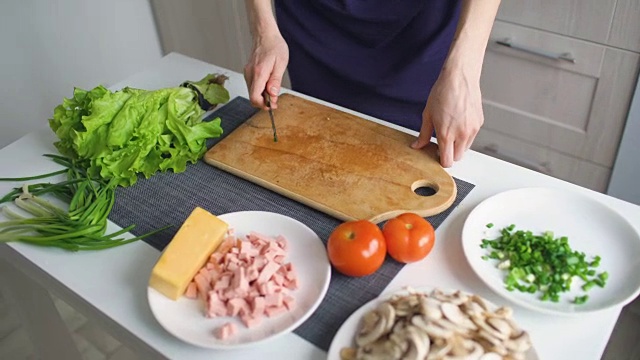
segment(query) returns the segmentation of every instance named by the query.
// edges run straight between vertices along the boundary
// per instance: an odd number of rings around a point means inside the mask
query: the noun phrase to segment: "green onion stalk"
[[[15,210],[7,204],[0,209],[8,220],[0,223],[0,242],[9,242],[16,241],[39,246],[56,247],[72,251],[87,250],[100,250],[135,242],[168,228],[164,227],[139,236],[131,238],[119,237],[133,229],[136,225],[132,225],[110,234],[106,234],[108,217],[115,203],[115,196],[117,181],[108,181],[90,178],[84,169],[68,158],[62,156],[46,154],[55,162],[65,167],[65,169],[37,176],[18,178],[0,178],[0,181],[26,182],[66,174],[66,179],[57,183],[34,183],[15,188],[0,199],[0,204],[13,203]],[[60,208],[44,198],[46,194],[69,204],[67,210]]]

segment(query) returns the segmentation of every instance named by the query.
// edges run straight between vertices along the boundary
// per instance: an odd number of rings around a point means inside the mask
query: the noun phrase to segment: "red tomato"
[[[359,277],[369,275],[373,273],[380,268],[386,257],[386,245],[384,237],[379,227],[371,222],[364,220],[350,221],[343,223],[334,229],[328,240],[327,247],[329,259],[334,267],[340,272],[349,276]]]
[[[389,255],[398,262],[407,263],[418,261],[426,257],[433,248],[435,240],[434,228],[427,220],[414,213],[404,213],[396,217],[387,221],[383,227],[383,231]]]

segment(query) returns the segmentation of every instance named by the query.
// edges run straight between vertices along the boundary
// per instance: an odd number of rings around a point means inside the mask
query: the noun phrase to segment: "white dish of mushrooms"
[[[413,289],[408,288],[388,295],[384,295],[365,304],[350,316],[335,335],[328,352],[328,360],[391,360],[395,359],[418,360],[539,360],[527,332],[519,327],[514,320],[512,309],[504,306],[499,307],[476,295],[463,292],[428,288]]]

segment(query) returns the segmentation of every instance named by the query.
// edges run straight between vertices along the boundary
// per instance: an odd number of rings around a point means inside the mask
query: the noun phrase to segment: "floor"
[[[135,360],[139,359],[133,352],[60,299],[54,297],[54,302],[60,314],[70,331],[79,351],[85,360]],[[8,297],[3,295],[7,290],[0,285],[0,359],[13,360],[36,360],[32,344],[26,331],[15,313],[11,311],[12,305]],[[602,360],[640,360],[640,298],[624,309]]]

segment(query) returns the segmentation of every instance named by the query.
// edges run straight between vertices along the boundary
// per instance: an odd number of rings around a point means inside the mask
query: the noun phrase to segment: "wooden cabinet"
[[[544,0],[503,0],[487,49],[481,82],[485,115],[485,123],[472,149],[599,191],[605,191],[624,127],[640,64],[640,56],[629,39],[640,34],[640,26],[620,11],[640,13],[638,2],[629,0],[577,0],[560,2]]]

